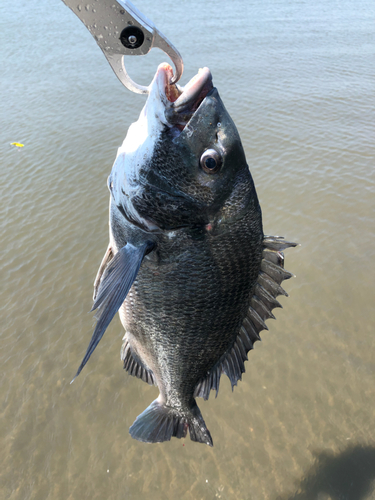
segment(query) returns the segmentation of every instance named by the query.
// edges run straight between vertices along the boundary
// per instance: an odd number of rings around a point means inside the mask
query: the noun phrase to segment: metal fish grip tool
[[[149,19],[145,16],[128,0],[91,0],[91,3],[82,3],[78,0],[62,0],[66,5],[77,15],[92,35],[103,52],[116,75],[124,86],[133,92],[143,94],[148,94],[148,87],[140,85],[133,81],[125,69],[124,60],[124,55],[146,55],[153,47],[161,49],[167,54],[174,64],[176,71],[170,83],[175,83],[181,78],[183,71],[183,62],[180,54],[173,45],[155,26]]]

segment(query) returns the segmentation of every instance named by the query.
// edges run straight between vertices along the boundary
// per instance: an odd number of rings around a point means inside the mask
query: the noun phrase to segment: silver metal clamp
[[[183,63],[181,55],[173,45],[155,26],[149,19],[145,16],[128,0],[91,0],[91,3],[79,3],[79,0],[63,0],[66,5],[76,14],[90,32],[103,52],[116,75],[124,86],[133,92],[143,94],[148,94],[148,87],[140,85],[133,81],[125,69],[123,55],[145,55],[154,47],[163,50],[173,62],[176,71],[170,83],[175,83],[181,78],[183,71]]]

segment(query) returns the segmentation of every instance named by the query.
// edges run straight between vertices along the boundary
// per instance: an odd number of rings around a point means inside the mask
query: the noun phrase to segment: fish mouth
[[[173,135],[179,135],[193,116],[209,92],[213,89],[212,76],[211,72],[207,67],[201,68],[195,76],[183,87],[176,84],[171,84],[170,82],[173,75],[173,70],[169,64],[164,63],[159,66],[156,75],[155,80],[161,100],[165,105],[164,113],[166,125],[170,127],[176,133]]]

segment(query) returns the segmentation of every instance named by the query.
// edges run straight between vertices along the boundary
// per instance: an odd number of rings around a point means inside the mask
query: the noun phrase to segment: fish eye
[[[220,154],[216,150],[212,149],[207,149],[202,155],[200,159],[200,164],[203,170],[207,173],[212,174],[218,172],[221,166],[222,162],[222,158]]]

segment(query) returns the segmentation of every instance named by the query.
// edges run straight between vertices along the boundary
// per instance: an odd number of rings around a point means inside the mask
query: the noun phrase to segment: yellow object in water
[[[24,144],[22,144],[17,142],[14,142],[10,143],[10,144],[15,146],[19,148],[24,147]]]

